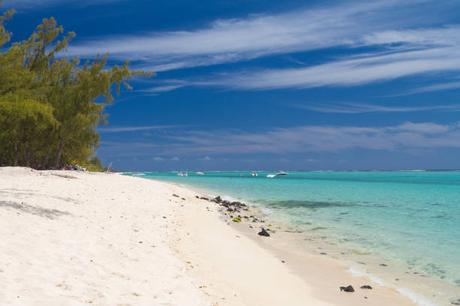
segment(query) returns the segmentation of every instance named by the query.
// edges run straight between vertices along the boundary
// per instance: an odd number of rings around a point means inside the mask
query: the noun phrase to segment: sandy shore
[[[195,198],[195,191],[170,184],[113,174],[100,174],[57,171],[35,171],[23,168],[0,168],[0,281],[2,285],[0,292],[0,305],[203,305],[315,305],[413,305],[410,301],[395,291],[378,285],[363,277],[353,277],[340,262],[323,256],[300,254],[283,247],[279,240],[257,236],[222,219],[215,204]],[[338,287],[353,284],[356,293],[339,292]],[[363,284],[372,285],[372,290],[358,289]]]

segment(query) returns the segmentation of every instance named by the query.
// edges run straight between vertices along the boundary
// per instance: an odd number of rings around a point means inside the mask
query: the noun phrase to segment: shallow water
[[[358,249],[362,252],[374,253],[388,260],[395,260],[406,264],[415,270],[458,288],[460,294],[460,172],[398,171],[400,172],[292,172],[286,176],[268,179],[265,172],[259,172],[259,177],[251,177],[250,172],[208,172],[204,175],[189,173],[189,177],[180,177],[175,173],[144,173],[136,175],[179,183],[208,190],[214,193],[228,196],[252,203],[267,212],[311,232],[317,232],[351,248]]]

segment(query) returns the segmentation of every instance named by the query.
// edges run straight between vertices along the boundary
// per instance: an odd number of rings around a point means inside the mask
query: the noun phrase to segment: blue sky
[[[122,93],[108,110],[110,124],[100,128],[102,139],[98,153],[104,162],[124,170],[193,170],[282,169],[286,170],[353,169],[460,169],[460,3],[456,1],[389,0],[383,1],[295,1],[249,0],[195,1],[175,0],[163,1],[109,0],[4,0],[4,7],[15,7],[18,13],[8,25],[16,41],[25,38],[44,17],[53,16],[68,30],[78,33],[66,55],[87,59],[109,52],[112,64],[129,60],[133,68],[156,71],[155,78],[133,80],[134,91]]]

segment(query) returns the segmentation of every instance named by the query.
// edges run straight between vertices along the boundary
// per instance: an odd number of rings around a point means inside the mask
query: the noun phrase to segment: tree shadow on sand
[[[0,208],[10,208],[15,209],[22,212],[50,219],[54,219],[65,215],[72,215],[68,212],[55,209],[50,209],[34,206],[28,204],[9,201],[0,201]]]

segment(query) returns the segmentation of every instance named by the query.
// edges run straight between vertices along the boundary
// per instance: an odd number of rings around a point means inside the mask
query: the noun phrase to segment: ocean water
[[[348,246],[375,253],[389,260],[396,260],[406,264],[415,270],[453,286],[460,290],[460,172],[414,171],[397,171],[393,172],[291,172],[286,176],[271,179],[266,177],[267,172],[258,172],[259,176],[253,178],[249,172],[210,172],[200,175],[190,172],[188,177],[181,177],[174,173],[138,173],[134,175],[178,183],[210,191],[214,194],[225,195],[251,203],[271,214],[308,231],[316,231]]]

